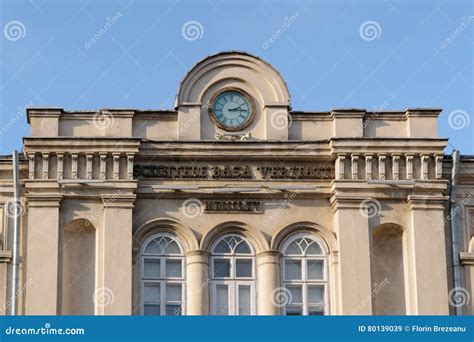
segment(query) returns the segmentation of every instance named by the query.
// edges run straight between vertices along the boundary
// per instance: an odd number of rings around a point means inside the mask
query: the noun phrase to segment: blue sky
[[[473,1],[402,1],[398,0],[348,1],[141,1],[137,0],[95,1],[1,0],[0,75],[0,154],[10,154],[13,148],[21,149],[21,137],[30,135],[23,108],[27,106],[40,107],[62,107],[66,110],[90,110],[109,108],[172,109],[178,84],[188,70],[203,57],[225,50],[243,50],[261,57],[281,72],[290,89],[293,110],[324,111],[334,108],[401,109],[419,107],[444,108],[439,120],[439,135],[450,139],[450,146],[445,150],[460,149],[463,154],[474,154],[473,79],[473,46],[474,16]],[[107,32],[99,32],[109,23]],[[100,39],[91,42],[96,34]]]

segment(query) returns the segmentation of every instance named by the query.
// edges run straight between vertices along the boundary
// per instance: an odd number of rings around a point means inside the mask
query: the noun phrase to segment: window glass
[[[236,277],[251,277],[252,275],[252,260],[250,259],[237,259],[236,262]]]
[[[172,241],[166,246],[164,254],[180,254],[181,252],[178,245],[175,241]]]
[[[230,277],[230,260],[228,259],[214,259],[214,277],[222,278],[223,277]]]
[[[219,254],[226,254],[231,252],[230,248],[226,241],[222,240],[222,241],[218,243],[214,249],[214,253]]]
[[[303,303],[302,296],[302,286],[298,286],[288,285],[286,288],[288,289],[290,296],[290,303],[293,304]]]
[[[324,278],[323,273],[323,260],[307,260],[307,278],[313,280],[323,279]]]
[[[291,316],[301,316],[303,313],[302,306],[300,305],[290,305],[286,307],[286,315]]]
[[[160,305],[150,305],[146,304],[148,305],[144,305],[144,315],[160,315]]]
[[[166,277],[181,277],[182,275],[182,261],[178,259],[167,259],[166,262]]]
[[[235,253],[238,254],[250,254],[251,252],[249,245],[244,241],[242,241],[236,246],[235,251]]]
[[[324,301],[324,286],[308,286],[308,302],[311,303],[323,303]]]
[[[250,315],[251,311],[251,289],[249,285],[240,285],[239,288],[239,292],[238,290],[239,296],[238,300],[239,304],[239,315]]]
[[[324,315],[324,307],[322,306],[310,306],[309,308],[308,315]]]
[[[285,261],[285,279],[288,280],[297,280],[301,279],[301,273],[302,269],[301,266],[301,260],[287,259]]]
[[[167,304],[166,307],[166,315],[171,316],[178,316],[182,315],[181,305]]]
[[[182,291],[181,284],[176,284],[172,283],[166,285],[166,300],[169,301],[181,301],[182,293]]]
[[[313,241],[307,248],[306,250],[306,254],[309,255],[322,255],[323,253],[320,247],[317,243]]]
[[[160,285],[159,283],[157,284],[145,284],[144,287],[144,302],[149,303],[159,303],[160,301]]]
[[[160,266],[161,260],[159,259],[145,259],[144,262],[144,269],[143,276],[146,278],[160,278],[161,274],[160,273]]]
[[[228,298],[228,286],[226,285],[217,285],[216,288],[216,295],[217,311],[217,315],[229,315],[228,308],[229,303]]]

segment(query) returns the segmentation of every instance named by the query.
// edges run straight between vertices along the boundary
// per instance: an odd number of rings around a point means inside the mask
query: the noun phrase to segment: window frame
[[[150,304],[152,305],[160,305],[160,312],[159,316],[166,316],[166,305],[180,305],[180,311],[181,315],[186,315],[186,277],[185,256],[183,247],[177,236],[166,232],[154,234],[146,239],[142,245],[140,252],[140,269],[139,280],[140,284],[139,289],[139,299],[140,315],[144,315],[145,311],[145,306],[144,289],[146,284],[159,284],[160,288],[160,299],[158,304]],[[178,254],[146,254],[145,251],[149,244],[154,240],[163,237],[171,238],[178,246],[180,253]],[[144,273],[146,260],[160,260],[160,273],[159,277],[145,277]],[[166,260],[181,260],[181,277],[166,277]],[[166,290],[166,284],[181,284],[181,301],[168,301]]]
[[[330,282],[329,275],[329,253],[325,243],[316,235],[306,232],[295,234],[287,238],[282,245],[280,266],[281,272],[280,281],[282,288],[287,289],[287,286],[297,286],[301,288],[302,302],[294,306],[301,306],[301,312],[303,316],[309,315],[309,308],[318,306],[323,307],[323,315],[330,315],[330,305],[329,286]],[[292,254],[286,255],[285,251],[292,242],[303,238],[309,238],[319,245],[322,252],[321,255]],[[301,264],[301,275],[300,279],[286,279],[286,260],[300,260]],[[323,270],[321,279],[308,279],[308,261],[314,261],[312,260],[323,261]],[[309,303],[309,286],[322,286],[324,291],[323,296],[323,303]],[[281,308],[283,315],[287,315],[287,306],[293,306],[289,303]]]
[[[230,233],[222,236],[212,243],[210,250],[210,278],[211,282],[210,295],[210,311],[211,315],[217,315],[217,285],[226,285],[228,289],[228,315],[232,316],[239,315],[239,311],[238,298],[239,294],[237,289],[241,286],[250,286],[250,315],[255,315],[256,313],[257,296],[256,289],[256,261],[255,250],[252,244],[242,235],[235,233]],[[215,253],[214,250],[219,243],[230,236],[234,236],[243,240],[249,247],[251,253],[239,254],[234,252],[228,253]],[[215,268],[215,261],[221,259],[230,260],[229,277],[216,277],[214,272]],[[237,277],[237,260],[251,260],[251,271],[252,273],[250,277]]]

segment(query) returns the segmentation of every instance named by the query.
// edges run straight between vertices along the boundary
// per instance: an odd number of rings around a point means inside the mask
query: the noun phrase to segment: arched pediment
[[[205,58],[196,64],[186,75],[180,84],[176,97],[175,106],[177,108],[182,105],[201,103],[205,93],[210,87],[224,85],[230,81],[244,83],[248,85],[253,89],[264,104],[274,104],[290,106],[290,97],[287,86],[280,74],[268,63],[259,58],[244,52],[229,51],[216,54]]]

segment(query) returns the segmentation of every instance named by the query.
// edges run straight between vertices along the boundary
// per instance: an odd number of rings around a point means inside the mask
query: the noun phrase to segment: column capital
[[[260,252],[256,254],[257,260],[257,264],[260,265],[270,263],[275,263],[279,264],[280,256],[281,256],[281,252],[277,250],[266,250]]]
[[[195,263],[201,263],[208,264],[209,260],[210,252],[206,250],[201,249],[197,249],[195,250],[191,250],[185,251],[186,261],[187,265]]]

